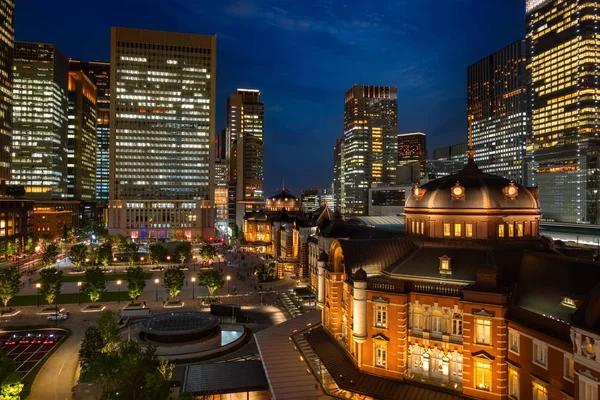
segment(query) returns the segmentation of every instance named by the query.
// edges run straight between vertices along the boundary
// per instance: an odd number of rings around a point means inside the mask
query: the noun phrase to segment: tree
[[[40,292],[45,298],[49,305],[53,304],[56,298],[60,293],[63,281],[63,272],[56,269],[52,267],[40,271],[40,281],[41,285]]]
[[[1,299],[5,307],[7,307],[9,300],[16,296],[20,290],[21,286],[20,274],[17,267],[9,267],[0,269],[0,301]]]
[[[170,268],[165,271],[164,277],[164,281],[163,285],[167,291],[170,297],[175,297],[181,292],[185,279],[185,275],[183,271],[179,268]]]
[[[130,267],[126,269],[126,277],[127,283],[128,293],[132,301],[136,301],[141,295],[146,285],[145,275],[142,268],[138,266],[139,267]]]
[[[115,236],[114,236],[111,241],[117,246],[120,252],[124,252],[125,250],[125,246],[131,241],[126,236],[119,234]]]
[[[82,340],[79,352],[79,360],[81,368],[84,372],[87,371],[91,363],[95,359],[100,356],[104,345],[101,332],[98,327],[93,326],[86,329],[84,339]]]
[[[101,351],[104,353],[111,353],[117,350],[119,346],[120,342],[120,337],[119,328],[116,320],[115,315],[112,311],[103,311],[100,316],[98,323],[98,328],[100,332],[101,337],[103,346]]]
[[[99,264],[100,256],[100,246],[96,244],[90,244],[88,247],[87,252],[87,256],[91,262],[93,266],[97,265]]]
[[[208,244],[203,246],[202,246],[199,252],[200,255],[203,260],[207,261],[211,260],[218,255],[218,251],[217,250],[214,246]]]
[[[180,242],[176,247],[174,252],[176,256],[181,262],[182,264],[186,261],[185,260],[192,257],[191,244],[188,242]]]
[[[11,256],[17,253],[17,248],[15,242],[12,240],[8,240],[7,244],[6,245],[6,254],[7,256]]]
[[[48,244],[46,247],[44,252],[42,256],[42,264],[45,266],[49,266],[55,263],[56,262],[56,258],[59,254],[59,250],[57,246],[53,244]]]
[[[0,400],[20,400],[20,394],[24,385],[20,382],[21,376],[17,371],[14,361],[2,350],[0,350]]]
[[[167,251],[165,247],[160,244],[156,243],[149,246],[149,253],[150,263],[153,264],[158,264],[166,259],[167,253]]]
[[[150,373],[146,374],[146,383],[143,390],[145,391],[147,400],[160,400],[169,398],[171,384],[170,381],[172,378],[172,372],[175,364],[170,362],[168,358],[164,357],[159,357],[159,364],[155,370]]]
[[[79,269],[84,262],[87,256],[88,249],[86,245],[82,243],[71,246],[69,253],[69,257],[72,263]]]
[[[129,265],[133,266],[136,260],[139,249],[139,244],[134,242],[129,242],[123,247],[124,249],[125,256],[127,257]]]
[[[38,239],[35,235],[33,236],[29,236],[26,243],[25,247],[25,251],[27,254],[31,254],[35,253],[35,250],[37,246]]]
[[[223,288],[224,284],[223,274],[216,270],[210,270],[202,271],[198,273],[198,286],[205,286],[208,290],[211,297],[216,289]]]
[[[92,302],[96,302],[106,290],[106,285],[105,276],[101,268],[96,266],[86,270],[84,279],[85,280],[82,286],[82,291],[89,297]]]
[[[183,241],[187,239],[183,232],[179,231],[177,231],[172,237],[173,240],[176,241]]]
[[[112,246],[113,245],[109,242],[104,242],[99,248],[99,258],[100,262],[104,267],[108,266],[109,262],[113,259]]]

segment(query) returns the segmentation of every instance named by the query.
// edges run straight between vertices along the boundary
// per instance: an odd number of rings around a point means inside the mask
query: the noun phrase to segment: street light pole
[[[78,291],[78,304],[81,305],[81,298],[80,293],[81,295],[81,289],[82,283],[80,280],[78,283],[77,281]]]
[[[195,298],[195,283],[196,279],[197,278],[193,277],[191,278],[193,293],[192,299],[194,300]]]
[[[227,280],[228,290],[228,295],[230,295],[230,284],[231,276],[229,275],[227,275],[226,280]]]
[[[36,283],[37,293],[37,305],[38,309],[40,305],[39,299],[40,293],[41,283]]]
[[[122,282],[121,280],[117,280],[116,282],[118,289],[118,303],[120,303],[120,286]]]
[[[159,279],[157,278],[153,281],[155,282],[156,294],[156,301],[158,301],[158,289]]]

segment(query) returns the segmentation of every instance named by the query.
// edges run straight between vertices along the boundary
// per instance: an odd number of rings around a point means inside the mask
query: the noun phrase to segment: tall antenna
[[[474,162],[474,157],[475,151],[473,148],[473,134],[472,127],[474,116],[471,114],[468,115],[469,127],[469,140],[467,153],[469,162]]]

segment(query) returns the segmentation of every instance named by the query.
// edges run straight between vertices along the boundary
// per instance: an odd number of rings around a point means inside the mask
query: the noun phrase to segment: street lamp
[[[170,261],[171,260],[171,256],[169,254],[166,258],[167,261]]]
[[[118,303],[120,303],[120,287],[122,282],[121,280],[117,280],[116,282],[118,289]]]
[[[230,293],[230,284],[231,276],[229,275],[227,275],[226,278],[228,286],[227,285],[228,289],[228,296]]]
[[[156,290],[156,301],[158,301],[158,288],[159,280],[157,277],[154,281]]]
[[[81,298],[80,296],[82,283],[80,280],[78,283],[77,281],[78,291],[78,302],[80,306],[81,304]]]
[[[39,299],[40,293],[41,283],[36,283],[37,295],[37,306],[39,307],[40,303],[39,305]]]
[[[192,277],[191,280],[192,283],[193,295],[192,299],[194,300],[195,298],[195,284],[196,278],[194,277]]]

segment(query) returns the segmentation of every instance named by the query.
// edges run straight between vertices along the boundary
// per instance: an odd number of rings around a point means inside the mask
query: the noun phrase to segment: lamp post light
[[[158,289],[159,279],[157,278],[154,280],[156,292],[156,301],[158,301]]]
[[[37,306],[39,307],[40,303],[39,305],[39,299],[40,293],[41,283],[36,283],[37,295]]]
[[[77,282],[78,290],[78,304],[81,305],[81,298],[80,293],[81,295],[81,290],[82,282],[80,281]]]
[[[166,260],[169,261],[171,260],[171,256],[169,255],[167,255]]]
[[[122,282],[121,280],[117,280],[116,282],[118,289],[118,303],[120,303],[120,287]]]
[[[230,294],[230,283],[231,277],[232,276],[228,275],[226,277],[227,282],[228,294],[229,296]]]
[[[191,278],[193,294],[192,298],[194,301],[195,297],[195,286],[196,278],[194,277]]]

